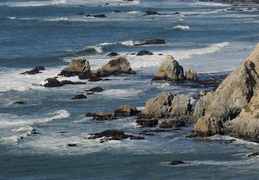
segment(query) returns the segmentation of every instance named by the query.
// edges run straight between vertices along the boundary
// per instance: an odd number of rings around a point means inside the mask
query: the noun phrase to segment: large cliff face
[[[197,104],[194,111],[194,115],[198,116],[199,118],[193,129],[192,136],[209,136],[217,134],[224,134],[224,129],[223,125],[225,122],[236,118],[246,104],[249,103],[255,92],[259,87],[259,42],[254,50],[242,63],[242,64],[225,79],[214,92],[210,92],[205,96],[200,99]]]

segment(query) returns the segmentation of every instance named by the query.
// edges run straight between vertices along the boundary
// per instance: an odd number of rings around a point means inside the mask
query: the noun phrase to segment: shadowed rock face
[[[172,56],[168,55],[162,62],[158,72],[155,74],[152,80],[160,80],[177,81],[181,81],[185,79],[183,67],[180,65],[179,64]]]
[[[253,52],[243,61],[241,65],[226,78],[219,86],[216,91],[210,92],[205,96],[201,97],[196,106],[194,111],[194,115],[200,117],[195,125],[191,136],[209,136],[217,134],[224,134],[224,129],[223,124],[227,121],[229,121],[236,118],[246,104],[249,103],[255,92],[259,87],[259,45],[258,43]]]

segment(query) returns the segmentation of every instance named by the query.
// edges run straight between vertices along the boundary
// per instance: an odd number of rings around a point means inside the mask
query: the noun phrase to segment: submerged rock
[[[181,164],[187,164],[182,161],[178,160],[173,160],[173,161],[168,164],[173,166]]]
[[[106,130],[100,133],[91,134],[91,135],[92,136],[87,139],[92,139],[103,138],[99,141],[102,143],[107,142],[111,140],[121,140],[125,139],[130,138],[130,140],[137,140],[144,139],[143,137],[139,137],[131,135],[128,135],[123,132],[125,131],[119,130]]]
[[[148,40],[143,43],[137,44],[134,45],[136,46],[145,45],[160,44],[166,44],[164,39],[160,38],[159,38],[152,40]]]
[[[147,16],[148,15],[162,15],[162,14],[155,11],[149,10],[145,12]]]
[[[145,50],[142,50],[138,52],[137,55],[138,56],[149,55],[153,55],[153,53],[149,51]]]
[[[76,96],[72,98],[73,100],[78,99],[88,99],[86,98],[88,97],[83,94],[76,94],[78,95],[74,95]]]
[[[220,84],[216,90],[208,93],[204,96],[200,98],[194,110],[194,115],[200,117],[197,122],[193,128],[192,137],[201,136],[209,136],[217,134],[223,134],[228,127],[223,126],[226,121],[230,121],[237,117],[245,105],[250,102],[251,99],[259,88],[259,45],[258,43],[254,50],[241,64],[238,68],[234,71]],[[255,126],[256,120],[252,120]],[[242,125],[242,119],[239,124]],[[253,128],[252,133],[255,133]],[[245,134],[245,132],[240,134],[240,135]],[[249,128],[246,129],[245,131],[249,130]],[[233,134],[236,134],[234,130]]]
[[[115,110],[114,115],[117,117],[122,117],[133,116],[137,115],[140,111],[138,111],[136,107],[128,105],[124,105]]]
[[[168,55],[162,62],[158,72],[155,74],[152,80],[159,80],[176,81],[183,81],[185,79],[183,67],[173,58],[173,56]]]

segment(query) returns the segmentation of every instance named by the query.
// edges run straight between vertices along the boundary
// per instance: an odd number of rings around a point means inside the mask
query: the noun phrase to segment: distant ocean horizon
[[[147,100],[164,91],[170,92],[174,95],[183,94],[192,97],[196,95],[202,90],[211,91],[212,87],[204,88],[191,86],[187,83],[177,83],[165,81],[150,81],[167,55],[171,55],[186,69],[194,69],[198,74],[198,78],[207,78],[227,75],[238,67],[241,62],[251,53],[259,39],[259,4],[230,3],[215,1],[206,2],[195,0],[136,0],[132,1],[118,0],[1,0],[0,5],[0,149],[0,179],[143,179],[258,179],[258,158],[246,156],[258,150],[258,144],[238,139],[231,141],[234,137],[218,135],[206,138],[184,138],[192,132],[192,125],[176,130],[161,132],[153,132],[160,127],[143,128],[136,124],[136,117],[127,117],[109,121],[95,121],[84,115],[88,113],[106,112],[111,113],[124,104],[135,106],[139,110],[144,109]],[[70,60],[81,57],[88,60],[93,70],[100,68],[111,60],[120,57],[127,58],[136,75],[109,76],[110,81],[91,82],[87,80],[81,80],[77,77],[58,77],[59,80],[67,80],[85,82],[85,84],[48,88],[43,87],[47,78],[55,77],[69,64]],[[143,140],[125,140],[100,143],[100,139],[88,139],[91,134],[101,132],[108,129],[122,130],[127,134],[138,136],[145,131],[151,131],[152,136],[145,135]],[[105,91],[87,95],[87,99],[71,100],[78,93],[86,94],[87,90],[97,86],[102,87]],[[38,75],[20,74],[37,66],[46,67]],[[165,44],[137,45],[159,38],[165,39]],[[173,160],[181,160],[187,163],[176,166],[167,165]],[[153,55],[136,56],[140,50],[151,51]],[[113,51],[120,55],[114,57],[106,56]],[[192,98],[193,106],[198,101]],[[97,15],[105,15],[105,17],[94,17]],[[147,11],[157,12],[151,15]],[[67,144],[74,144],[73,148]],[[164,120],[160,119],[159,124]]]

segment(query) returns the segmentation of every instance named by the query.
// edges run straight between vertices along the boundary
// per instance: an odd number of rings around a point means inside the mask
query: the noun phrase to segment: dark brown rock
[[[176,165],[185,164],[187,164],[182,161],[178,160],[173,160],[173,161],[168,164],[174,166]]]
[[[248,157],[250,157],[259,156],[259,152],[254,152],[256,153],[249,154]]]
[[[137,44],[134,45],[136,46],[145,45],[160,44],[166,44],[164,39],[160,38],[159,38],[152,40],[148,40],[143,43]]]
[[[111,56],[109,57],[114,56],[118,56],[119,54],[115,52],[112,52],[110,53],[106,56]]]
[[[18,101],[14,102],[14,104],[26,104],[26,102],[22,101]]]
[[[29,71],[26,71],[20,74],[27,74],[32,75],[36,74],[41,73],[41,70],[45,70],[46,69],[42,66],[38,66],[33,69]]]
[[[138,56],[149,55],[153,55],[153,53],[149,51],[145,50],[142,50],[138,52],[137,55]]]
[[[92,88],[87,91],[94,92],[100,92],[104,91],[104,89],[98,86],[93,88]]]
[[[84,82],[75,82],[68,80],[64,80],[60,82],[64,85],[74,85],[87,84]]]
[[[143,127],[153,127],[157,125],[158,124],[158,120],[156,119],[138,119],[136,122],[137,124]]]
[[[162,15],[162,14],[155,11],[149,10],[145,12],[147,16],[148,15]]]
[[[99,112],[100,113],[96,113],[93,117],[93,120],[112,120],[117,118],[112,114],[110,113]]]
[[[186,121],[178,119],[174,119],[172,120],[167,120],[161,123],[159,127],[162,128],[179,128],[177,127],[187,126],[188,123]]]
[[[77,94],[79,95],[74,95],[76,96],[71,99],[87,99],[87,97],[83,94]]]
[[[44,81],[48,81],[47,82],[45,85],[44,83],[44,87],[59,87],[64,85],[58,80],[56,79],[58,78],[53,77],[55,78],[48,78]]]

